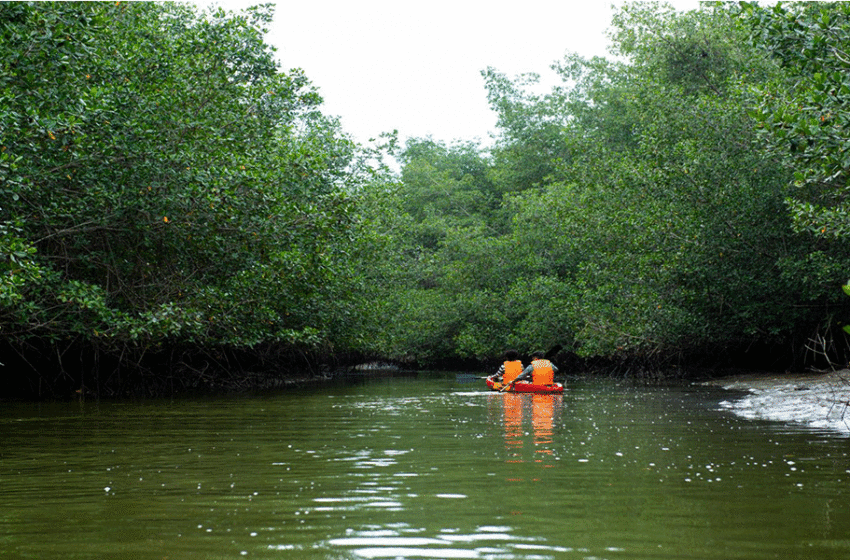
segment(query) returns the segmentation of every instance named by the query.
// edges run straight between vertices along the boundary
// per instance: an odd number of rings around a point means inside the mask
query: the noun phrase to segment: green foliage
[[[491,68],[483,74],[493,109],[497,112],[502,135],[489,155],[480,150],[476,164],[461,166],[462,153],[428,141],[411,143],[403,163],[400,214],[395,222],[392,281],[394,304],[413,322],[387,321],[395,348],[409,348],[421,360],[444,356],[493,358],[510,346],[525,351],[564,342],[584,356],[638,356],[662,361],[704,353],[734,351],[755,344],[786,344],[811,332],[840,305],[833,292],[850,260],[849,251],[795,235],[785,203],[793,173],[776,163],[772,152],[759,150],[758,123],[750,111],[759,98],[753,92],[783,77],[781,69],[750,43],[733,6],[716,4],[685,15],[652,3],[627,4],[615,14],[612,36],[616,61],[568,56],[555,66],[565,83],[544,95],[528,93],[533,75],[511,80]],[[465,176],[462,167],[487,170]],[[466,145],[463,157],[475,156]]]
[[[613,17],[613,60],[569,55],[554,65],[564,83],[547,94],[531,93],[535,75],[510,79],[491,67],[482,74],[502,134],[490,150],[475,143],[409,139],[399,152],[400,176],[380,162],[397,150],[394,134],[372,149],[354,145],[321,109],[321,98],[301,70],[281,72],[262,36],[271,8],[198,13],[189,5],[146,3],[0,3],[0,330],[18,348],[35,339],[68,346],[74,341],[124,356],[172,346],[323,349],[422,362],[461,358],[490,359],[513,347],[524,353],[561,343],[585,356],[671,358],[802,340],[848,310],[837,288],[845,282],[850,250],[841,244],[849,231],[846,166],[847,23],[850,9],[834,3],[771,7],[714,3],[686,15],[653,3],[626,4]]]
[[[0,217],[3,285],[0,289],[0,325],[8,338],[47,337],[57,340],[81,337],[106,350],[129,346],[142,349],[170,341],[213,345],[254,346],[265,342],[316,347],[342,328],[353,275],[347,261],[359,223],[356,194],[368,177],[350,171],[358,149],[340,131],[337,122],[319,113],[321,98],[300,70],[281,72],[263,38],[263,26],[272,20],[269,6],[253,8],[237,15],[218,10],[203,14],[180,4],[43,2],[0,4]]]
[[[500,193],[518,192],[545,183],[556,170],[557,163],[564,154],[565,118],[558,98],[551,96],[540,96],[528,92],[526,88],[537,84],[539,77],[533,74],[521,75],[514,81],[492,68],[482,72],[488,93],[488,101],[498,116],[498,125],[503,133],[494,150],[494,164],[491,173],[496,190]]]
[[[781,75],[757,87],[758,104],[753,107],[752,114],[763,129],[763,139],[770,150],[794,172],[795,193],[788,200],[796,229],[828,239],[847,238],[850,234],[850,212],[847,207],[847,199],[850,194],[848,117],[850,86],[850,6],[842,2],[803,2],[761,7],[754,3],[743,3],[739,17],[751,28],[753,42],[777,61],[784,71]]]
[[[615,18],[616,53],[629,58],[629,64],[604,66],[611,77],[582,81],[572,93],[573,104],[585,96],[587,108],[577,115],[577,156],[564,172],[578,183],[569,200],[562,196],[560,206],[568,206],[577,246],[588,255],[577,278],[581,285],[580,310],[591,322],[581,330],[588,352],[605,354],[621,350],[669,355],[713,347],[734,348],[757,342],[785,341],[798,329],[807,329],[822,316],[807,307],[811,302],[834,301],[827,275],[812,277],[790,273],[789,268],[808,269],[812,242],[793,236],[783,205],[789,174],[756,148],[755,123],[747,117],[752,85],[777,74],[773,65],[745,43],[743,34],[724,7],[679,15],[646,4],[627,5]],[[829,253],[828,261],[847,263],[847,251]],[[588,67],[600,69],[599,61],[590,61]],[[596,125],[611,122],[621,123],[614,127]],[[575,70],[576,59],[564,70]]]

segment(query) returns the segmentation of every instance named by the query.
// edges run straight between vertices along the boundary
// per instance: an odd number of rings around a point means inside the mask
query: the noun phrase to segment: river
[[[609,380],[573,381],[563,396],[487,393],[482,382],[464,383],[455,376],[422,374],[321,385],[287,392],[196,399],[57,403],[2,403],[0,429],[0,559],[374,559],[749,559],[790,558],[845,559],[850,557],[850,448],[846,434],[775,422],[738,418],[719,405],[735,397],[721,388],[686,385],[639,387]]]

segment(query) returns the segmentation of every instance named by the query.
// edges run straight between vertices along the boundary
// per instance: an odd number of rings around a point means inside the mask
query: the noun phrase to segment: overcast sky
[[[594,0],[526,0],[509,2],[500,0],[437,0],[419,1],[391,0],[288,0],[277,2],[274,21],[266,40],[277,47],[283,69],[302,68],[325,99],[324,114],[340,116],[343,128],[361,143],[381,133],[398,129],[400,138],[431,136],[445,142],[479,139],[488,144],[497,119],[488,106],[481,71],[490,66],[510,76],[528,72],[538,73],[551,84],[555,77],[548,67],[570,50],[586,56],[605,55],[612,10],[609,2]],[[238,0],[197,0],[198,5],[217,4],[234,11],[260,2]],[[697,9],[699,0],[676,0],[670,3],[680,10]]]

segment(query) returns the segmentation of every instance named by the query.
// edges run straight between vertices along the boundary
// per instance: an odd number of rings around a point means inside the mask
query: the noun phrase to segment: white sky
[[[445,142],[479,139],[487,144],[495,131],[496,117],[488,105],[481,71],[490,66],[511,77],[533,71],[554,84],[554,74],[548,67],[570,50],[586,56],[605,55],[612,2],[593,0],[438,0],[416,1],[393,0],[279,0],[267,41],[277,47],[282,69],[301,67],[325,99],[323,113],[340,117],[343,129],[360,142],[397,128],[401,140],[430,135]],[[195,0],[198,5],[217,4],[229,10],[239,10],[264,0]],[[669,2],[680,10],[697,9],[699,0],[676,0]]]

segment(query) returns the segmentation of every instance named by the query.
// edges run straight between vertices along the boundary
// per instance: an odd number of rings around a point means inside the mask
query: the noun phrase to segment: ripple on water
[[[288,559],[447,558],[546,560],[564,558],[697,558],[725,560],[732,546],[754,560],[780,557],[849,558],[850,511],[847,507],[850,457],[844,436],[787,430],[775,423],[747,421],[717,407],[729,394],[713,388],[705,398],[692,391],[668,391],[601,384],[578,386],[560,400],[474,392],[454,393],[425,380],[421,383],[391,383],[282,396],[101,407],[53,415],[31,410],[32,421],[0,421],[4,551],[20,558],[234,558],[242,556]],[[19,419],[26,410],[8,406],[3,413]]]
[[[519,553],[524,558],[535,558],[546,559],[555,558],[561,553],[573,551],[574,549],[562,546],[554,546],[539,542],[540,538],[523,538],[513,534],[511,527],[489,526],[481,526],[469,534],[453,529],[445,529],[432,536],[422,536],[426,529],[406,527],[395,529],[369,529],[361,531],[350,530],[348,536],[329,540],[326,544],[331,547],[346,549],[355,556],[361,558],[429,558],[433,559],[515,557]],[[608,552],[623,550],[609,547]]]

